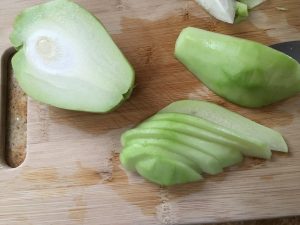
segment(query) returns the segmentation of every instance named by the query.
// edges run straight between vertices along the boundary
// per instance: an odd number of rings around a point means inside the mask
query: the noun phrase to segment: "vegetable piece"
[[[173,121],[149,121],[141,124],[138,128],[146,128],[153,129],[151,128],[163,129],[172,131],[180,133],[201,139],[207,141],[220,144],[224,146],[228,146],[230,148],[237,149],[242,152],[245,156],[249,156],[261,158],[266,159],[270,159],[272,154],[270,150],[263,143],[259,145],[249,142],[244,141],[242,142],[235,141],[229,138],[216,134],[207,131],[197,127],[191,126],[187,124]],[[245,146],[245,142],[252,147]]]
[[[196,0],[207,12],[216,18],[220,20],[228,23],[232,23],[234,22],[235,14],[235,0]]]
[[[94,112],[106,112],[112,110],[129,97],[132,91],[134,80],[134,71],[124,56],[115,44],[105,29],[95,17],[75,3],[67,0],[55,0],[50,2],[32,7],[25,10],[16,18],[14,25],[14,29],[11,35],[11,41],[13,45],[18,51],[14,56],[12,60],[12,64],[16,75],[17,80],[24,91],[30,96],[38,101],[62,108],[67,109]]]
[[[202,179],[200,174],[203,172],[213,175],[220,173],[225,167],[237,164],[243,160],[242,153],[247,156],[269,159],[272,153],[269,148],[274,147],[282,151],[287,151],[287,145],[279,133],[245,118],[224,108],[211,103],[193,100],[183,100],[171,104],[133,129],[127,131],[121,136],[121,141],[124,148],[120,155],[120,160],[124,167],[132,171],[136,171],[147,179],[156,183],[163,185],[169,185],[185,183],[195,181]]]
[[[156,115],[155,115],[148,120],[148,123],[157,121],[157,128],[163,128],[164,125],[166,129],[170,129],[174,131],[182,132],[192,136],[199,137],[205,139],[204,137],[211,138],[215,140],[220,143],[227,143],[233,147],[240,149],[245,155],[252,156],[254,150],[252,149],[257,149],[259,156],[264,150],[266,155],[270,156],[271,152],[266,143],[256,139],[250,137],[246,135],[242,135],[237,132],[225,128],[217,124],[203,119],[199,117],[192,116],[187,114],[173,113],[161,113]],[[145,127],[145,122],[141,124],[141,127]],[[211,135],[211,133],[215,135]],[[248,154],[248,150],[250,153]],[[176,127],[176,129],[173,128]]]
[[[276,7],[277,10],[282,11],[288,11],[288,9],[284,7]]]
[[[154,128],[148,129],[137,128],[128,131],[123,134],[121,140],[123,146],[127,146],[131,141],[139,139],[166,139],[171,141],[178,142],[182,144],[196,149],[213,157],[217,159],[223,168],[229,166],[235,165],[243,160],[242,154],[238,150],[230,148],[230,147],[211,142],[193,137],[180,133],[174,131]]]
[[[267,0],[237,0],[242,3],[247,4],[248,8],[251,9],[261,4]]]
[[[247,136],[252,139],[256,139],[262,142],[267,143],[270,149],[283,152],[288,152],[288,147],[281,134],[276,131],[261,125],[240,115],[215,104],[209,102],[193,100],[182,100],[173,103],[161,110],[159,113],[171,113],[169,112],[178,113],[192,115],[214,123],[219,125],[229,130],[239,132],[240,135]]]
[[[167,158],[159,158],[153,157],[148,159],[138,162],[136,166],[137,171],[140,175],[153,182],[163,186],[168,186],[193,182],[199,181],[203,179],[203,177],[195,171],[181,162],[172,160]]]
[[[126,155],[126,157],[120,157],[121,163],[122,161],[123,166],[129,170],[133,171],[137,162],[151,156],[156,157],[164,157],[178,161],[182,162],[182,163],[187,165],[200,173],[203,172],[201,171],[196,163],[186,158],[181,156],[176,153],[170,152],[165,148],[158,146],[152,145],[154,146],[147,145],[145,146],[141,145],[136,144],[132,145],[127,145],[123,150],[124,155]]]
[[[300,91],[300,66],[297,61],[278,51],[258,43],[238,38],[189,27],[182,31],[176,43],[175,54],[178,60],[179,60],[206,85],[217,94],[224,97],[230,101],[239,105],[249,107],[261,107],[287,98],[296,94]]]
[[[143,147],[135,146],[131,146],[124,149],[120,159],[123,165],[130,168],[133,164],[139,174],[151,181],[152,181],[161,185],[169,186],[170,185],[179,184],[197,181],[201,180],[202,178],[201,174],[199,173],[193,168],[194,166],[193,162],[185,159],[185,158],[174,153],[165,151],[164,149],[157,146],[147,146]]]
[[[235,23],[238,23],[244,20],[248,17],[249,13],[248,15],[248,8],[247,4],[242,3],[237,1],[236,4],[236,10],[235,19]]]
[[[172,152],[185,158],[194,162],[197,166],[197,171],[200,172],[202,171],[211,175],[215,175],[221,173],[223,170],[221,165],[219,161],[215,158],[214,157],[203,152],[180,143],[172,140],[164,139],[139,138],[129,141],[126,145],[126,146],[125,150],[127,147],[136,146],[144,147],[149,146],[159,146],[165,149],[170,152]]]

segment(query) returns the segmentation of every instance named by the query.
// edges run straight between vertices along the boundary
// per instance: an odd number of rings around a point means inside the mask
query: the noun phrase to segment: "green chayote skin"
[[[276,50],[258,43],[251,41],[211,32],[195,28],[189,27],[182,31],[176,43],[175,54],[178,60],[182,62],[192,73],[213,91],[217,94],[236,104],[247,107],[253,107],[253,108],[265,106],[292,96],[300,92],[300,66],[298,62],[290,57]]]

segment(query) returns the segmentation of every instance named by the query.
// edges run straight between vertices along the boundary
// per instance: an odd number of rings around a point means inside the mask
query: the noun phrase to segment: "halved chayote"
[[[15,21],[13,31],[10,38],[13,45],[18,51],[12,58],[12,64],[18,83],[25,92],[35,100],[61,108],[73,110],[103,113],[113,110],[129,97],[132,91],[134,82],[134,71],[129,63],[112,39],[99,20],[82,7],[71,1],[65,0],[56,0],[34,6],[23,11],[18,16]]]

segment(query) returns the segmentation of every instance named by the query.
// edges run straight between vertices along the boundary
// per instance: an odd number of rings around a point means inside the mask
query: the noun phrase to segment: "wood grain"
[[[25,224],[92,224],[180,224],[221,222],[300,215],[300,140],[298,136],[300,125],[300,95],[296,96],[286,101],[256,110],[241,108],[225,101],[211,92],[196,79],[173,57],[174,43],[181,29],[187,26],[192,26],[254,40],[265,44],[300,39],[300,22],[299,18],[300,2],[296,0],[286,0],[284,6],[289,11],[280,11],[275,8],[283,6],[281,0],[272,0],[254,10],[247,21],[233,26],[217,21],[212,18],[192,1],[184,0],[156,0],[150,1],[122,0],[104,0],[98,1],[82,0],[78,2],[94,13],[103,23],[136,70],[137,82],[132,98],[113,113],[102,115],[68,111],[46,106],[29,99],[27,123],[27,148],[28,152],[25,162],[17,169],[2,168],[0,172],[0,225]],[[209,177],[203,182],[168,188],[162,188],[147,182],[135,174],[127,174],[120,166],[118,156],[121,148],[119,139],[122,132],[140,122],[168,104],[179,99],[201,99],[215,102],[265,125],[282,132],[288,143],[290,150],[289,154],[277,154],[269,161],[247,159],[240,165],[231,168],[217,176]],[[3,0],[0,4],[0,53],[9,47],[8,38],[13,19],[22,8],[41,2],[37,0],[19,1]],[[289,220],[281,220],[277,223],[297,224],[300,220],[293,218]],[[267,224],[268,222],[257,222],[257,224]],[[275,224],[274,219],[268,224]]]
[[[18,84],[13,74],[11,66],[9,66],[9,70],[7,74],[7,87],[6,118],[6,125],[5,132],[6,130],[5,145],[5,157],[7,164],[11,167],[15,168],[22,164],[25,159],[26,155],[27,131],[27,96]]]

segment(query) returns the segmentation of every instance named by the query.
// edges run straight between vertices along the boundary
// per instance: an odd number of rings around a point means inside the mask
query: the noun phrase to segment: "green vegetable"
[[[246,135],[242,135],[237,132],[230,130],[211,122],[194,116],[186,115],[178,113],[161,113],[152,117],[146,122],[142,123],[139,127],[144,128],[163,128],[168,129],[207,140],[222,144],[227,145],[233,148],[238,148],[244,155],[269,159],[271,156],[271,152],[267,145],[263,142],[259,140],[250,137]]]
[[[196,2],[202,6],[209,14],[218,19],[225,22],[230,23],[237,23],[247,18],[248,16],[248,9],[251,9],[259,5],[265,1],[267,0],[212,0],[196,0]]]
[[[233,23],[234,22],[235,14],[235,1],[233,0],[196,0],[196,2],[202,6],[209,14],[213,16],[219,20],[229,23]]]
[[[136,166],[136,170],[140,175],[153,182],[159,184],[163,186],[169,186],[179,184],[194,182],[202,180],[203,178],[199,173],[182,163],[178,161],[167,158],[161,158],[153,157],[143,161],[139,161]]]
[[[182,31],[176,43],[175,54],[178,59],[199,79],[212,90],[219,95],[224,97],[230,101],[239,105],[249,107],[261,107],[287,98],[297,94],[300,90],[300,66],[297,61],[282,53],[266,46],[255,42],[189,27]]]
[[[162,129],[152,128],[137,128],[128,131],[123,134],[121,140],[122,138],[122,145],[127,146],[135,140],[140,139],[166,139],[178,143],[178,142],[191,148],[194,148],[200,151],[213,157],[218,160],[222,167],[226,167],[234,165],[242,161],[243,158],[241,153],[236,149],[217,143],[198,138],[181,133],[175,131]]]
[[[247,4],[242,3],[237,1],[236,3],[236,7],[235,22],[238,23],[244,20],[248,17],[249,13],[248,15],[248,8]]]
[[[156,156],[164,158],[164,157],[178,161],[183,163],[187,165],[193,169],[201,173],[202,171],[195,162],[192,161],[187,159],[186,157],[178,155],[177,153],[170,152],[165,148],[160,146],[154,145],[155,146],[133,144],[135,145],[127,145],[123,150],[124,153],[126,153],[127,157],[121,157],[120,159],[123,164],[124,167],[132,171],[138,161],[154,156]]]
[[[167,186],[177,184],[198,181],[202,179],[201,174],[194,169],[195,165],[189,160],[187,160],[183,157],[171,152],[166,152],[165,149],[155,146],[150,147],[148,146],[141,147],[139,146],[129,146],[123,150],[123,155],[121,155],[120,159],[122,163],[126,168],[130,168],[133,164],[139,174],[143,176],[149,180],[159,184]]]
[[[133,87],[134,79],[134,71],[124,56],[115,44],[105,29],[95,17],[78,5],[67,0],[55,0],[50,2],[32,7],[25,10],[16,18],[14,25],[14,29],[11,35],[11,41],[13,45],[18,51],[12,59],[12,63],[16,78],[23,90],[30,96],[38,101],[62,108],[76,110],[94,112],[105,112],[110,111],[115,108],[130,96]]]
[[[287,146],[282,137],[279,133],[268,128],[262,126],[237,114],[211,103],[201,101],[189,100],[183,100],[171,104],[133,129],[129,130],[122,134],[121,141],[124,147],[120,155],[120,159],[123,166],[130,171],[136,171],[145,178],[155,183],[162,185],[168,185],[179,184],[197,181],[202,179],[201,173],[205,173],[213,175],[223,172],[223,168],[240,163],[243,159],[243,155],[267,159],[271,158],[271,152],[269,148],[274,147],[282,151],[287,151]]]
[[[224,170],[223,169],[219,161],[214,157],[210,155],[198,150],[195,148],[190,147],[179,142],[172,140],[164,139],[160,138],[154,139],[156,138],[150,139],[152,138],[138,138],[130,141],[125,145],[129,147],[134,146],[146,147],[147,146],[159,146],[165,149],[167,149],[167,151],[172,152],[194,162],[195,163],[197,167],[197,171],[202,171],[209,174],[214,175],[222,172]],[[130,165],[128,162],[126,165]],[[235,161],[234,165],[237,162]],[[123,149],[124,153],[125,149]],[[131,169],[133,169],[132,166]]]
[[[257,146],[255,147],[249,147],[244,145],[244,139],[241,141],[235,141],[234,138],[232,140],[232,135],[230,138],[220,135],[212,133],[200,128],[192,126],[188,124],[172,121],[148,121],[150,122],[145,122],[140,125],[139,128],[146,128],[151,129],[153,128],[169,130],[187,135],[191,137],[195,137],[203,140],[219,144],[223,146],[227,146],[233,149],[238,149],[246,156],[250,156],[268,159],[271,157],[271,152],[264,143],[255,144],[257,143],[245,142],[250,146]]]
[[[201,118],[219,125],[232,132],[237,132],[241,135],[260,141],[267,144],[270,149],[283,152],[288,152],[288,147],[281,134],[276,131],[261,125],[238,114],[228,110],[223,107],[217,105],[209,102],[193,100],[182,100],[173,103],[161,110],[160,113],[177,113],[186,114]]]

